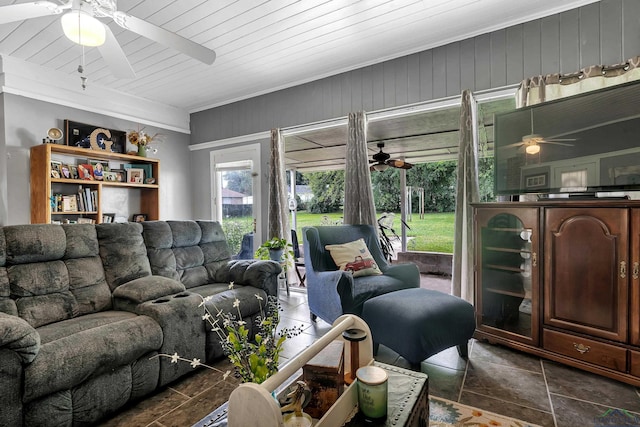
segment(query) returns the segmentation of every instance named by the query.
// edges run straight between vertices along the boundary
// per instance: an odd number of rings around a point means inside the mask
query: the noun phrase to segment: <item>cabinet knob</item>
[[[633,263],[633,267],[632,276],[634,280],[637,280],[640,276],[640,263],[636,261],[636,262]]]
[[[590,349],[590,346],[585,346],[584,344],[580,343],[581,344],[573,343],[574,348],[580,353],[583,354],[587,353]]]
[[[627,271],[626,270],[626,263],[625,261],[621,261],[620,264],[620,278],[624,279],[625,278],[626,278]]]

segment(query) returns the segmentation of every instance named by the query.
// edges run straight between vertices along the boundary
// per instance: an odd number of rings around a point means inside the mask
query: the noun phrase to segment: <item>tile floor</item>
[[[455,348],[441,352],[422,363],[421,370],[429,375],[429,392],[433,395],[545,426],[554,427],[605,426],[596,419],[610,408],[622,409],[640,415],[640,391],[631,386],[502,347],[473,340],[471,344],[469,360],[460,359]],[[103,422],[100,426],[191,426],[225,401],[238,382],[233,379],[222,380],[221,373],[201,369],[139,402],[124,409],[117,415]],[[280,297],[284,312],[281,321],[286,324],[304,325],[304,333],[288,341],[282,357],[288,360],[330,329],[330,325],[320,320],[315,324],[310,322],[305,293],[293,289],[289,297],[284,294]],[[382,345],[376,359],[382,362],[408,368],[408,362]],[[439,276],[423,276],[422,287],[448,291],[449,280]],[[223,361],[217,365],[224,371],[227,364]]]

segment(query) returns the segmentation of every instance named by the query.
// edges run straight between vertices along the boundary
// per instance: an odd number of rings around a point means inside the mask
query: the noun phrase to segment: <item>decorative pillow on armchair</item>
[[[355,241],[343,244],[326,245],[325,249],[329,250],[334,262],[339,266],[340,270],[352,272],[354,277],[373,275],[381,275],[382,273],[369,251],[363,239],[362,238]]]

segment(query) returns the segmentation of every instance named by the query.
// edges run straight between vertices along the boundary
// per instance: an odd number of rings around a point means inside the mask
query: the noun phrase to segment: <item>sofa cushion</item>
[[[135,303],[140,303],[169,295],[175,294],[185,290],[185,286],[180,282],[160,276],[146,276],[129,282],[118,287],[113,293],[114,298],[126,299]]]
[[[3,228],[5,236],[7,249],[7,264],[20,264],[59,260],[64,256],[66,248],[66,236],[62,226],[49,224],[31,224],[23,225],[7,226]]]
[[[35,328],[50,323],[71,318],[78,314],[77,302],[69,289],[69,278],[65,263],[61,261],[50,261],[25,264],[12,265],[8,269],[12,298],[15,299],[19,315]]]
[[[77,315],[92,313],[111,308],[111,293],[105,278],[105,274],[99,254],[99,246],[95,226],[91,224],[71,224],[62,226],[65,232],[67,241],[64,259],[68,273],[69,281],[69,289],[76,299],[78,311]]]
[[[138,223],[108,223],[95,225],[99,243],[99,252],[105,272],[105,276],[110,289],[113,290],[122,284],[138,278],[151,275],[151,268],[147,256],[146,249],[142,235],[142,226]]]
[[[40,351],[32,363],[25,368],[24,379],[24,402],[55,392],[69,389],[81,383],[90,377],[131,363],[142,355],[160,348],[163,340],[162,331],[159,325],[148,316],[138,316],[132,313],[116,311],[105,311],[58,322],[37,329],[41,339]]]
[[[6,245],[4,261],[4,266],[0,268],[0,310],[12,314],[17,314],[35,327],[85,314],[104,310],[111,307],[111,297],[99,256],[97,236],[94,225],[84,224],[61,225],[37,224],[32,225],[6,226],[0,232],[3,237],[0,241],[0,247]],[[7,294],[7,285],[9,298],[5,299]]]

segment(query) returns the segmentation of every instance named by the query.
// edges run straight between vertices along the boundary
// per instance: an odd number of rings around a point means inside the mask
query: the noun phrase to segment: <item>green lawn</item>
[[[407,225],[411,228],[406,232],[409,239],[408,244],[408,250],[434,252],[453,253],[454,225],[454,212],[449,213],[428,213],[424,215],[424,219],[420,219],[418,214],[414,214],[411,221],[407,221]],[[301,231],[303,226],[330,225],[342,222],[342,213],[326,214],[313,214],[302,211],[297,213],[297,229],[299,240],[302,241]],[[396,212],[396,216],[393,227],[400,236],[400,214]]]

